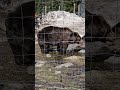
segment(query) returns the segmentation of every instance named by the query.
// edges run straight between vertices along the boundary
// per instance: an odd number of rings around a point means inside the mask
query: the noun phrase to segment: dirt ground
[[[0,90],[31,90],[33,86],[31,85],[34,84],[34,75],[29,74],[28,71],[28,67],[24,66],[20,66],[15,64],[14,56],[13,55],[9,45],[8,42],[1,42],[0,45],[1,50],[0,51],[0,56],[1,54],[0,59]]]
[[[85,82],[85,76],[84,72],[85,68],[84,67],[85,63],[85,59],[84,57],[86,56],[82,55],[74,55],[73,57],[71,55],[61,55],[57,53],[53,53],[49,54],[50,56],[45,55],[47,54],[42,54],[40,51],[39,45],[37,44],[36,43],[35,49],[36,55],[35,59],[36,61],[35,72],[36,86],[36,90],[84,90],[84,84],[85,86],[84,80]],[[77,60],[72,60],[73,59],[75,58]],[[72,59],[70,58],[72,57],[73,58]],[[67,66],[68,64],[68,68]]]

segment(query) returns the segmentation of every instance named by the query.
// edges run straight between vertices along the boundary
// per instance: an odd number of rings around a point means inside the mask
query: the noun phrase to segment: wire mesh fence
[[[36,73],[35,72],[36,80],[36,89],[55,90],[77,90],[81,89],[84,90],[85,88],[85,65],[84,46],[85,44],[83,38],[84,34],[85,33],[80,31],[85,31],[85,23],[84,25],[85,20],[84,18],[85,12],[84,8],[85,2],[81,0],[82,1],[66,0],[36,0],[36,32],[35,51],[36,55],[35,57],[36,63],[35,67]]]
[[[34,7],[35,9],[34,3],[35,5],[34,1],[28,1],[22,0],[24,1],[14,0],[10,0],[10,2],[8,2],[5,0],[1,0],[0,3],[0,23],[0,50],[1,48],[0,55],[0,90],[20,90],[20,89],[24,90],[29,89],[27,90],[32,90],[34,87],[34,83],[35,79],[34,75],[35,71],[34,66],[35,53],[34,48],[34,24],[34,14],[35,12]],[[31,73],[29,69],[30,65],[32,68],[32,74],[29,73]],[[31,46],[33,49],[29,50]],[[28,10],[31,9],[31,11]],[[29,29],[28,27],[29,25]],[[31,57],[31,61],[30,59]]]
[[[119,79],[120,73],[119,67],[120,65],[120,50],[119,48],[120,44],[119,39],[120,34],[119,30],[120,26],[119,21],[119,0],[111,0],[107,1],[103,0],[100,1],[96,0],[86,0],[86,11],[85,10],[85,0],[36,0],[35,2],[31,0],[1,0],[0,3],[0,55],[0,90],[34,90],[36,87],[36,90],[85,90],[85,72],[86,74],[86,89],[93,90],[120,90],[120,77]],[[86,20],[86,32],[81,32],[81,31],[85,31],[85,18]],[[85,42],[86,44],[86,53],[85,50]],[[86,37],[83,36],[86,33]],[[85,12],[87,13],[85,17]],[[35,32],[35,37],[33,36]],[[84,62],[86,58],[86,63]]]
[[[96,0],[90,1],[91,0],[86,0],[86,17],[85,15],[86,23],[86,45],[86,62],[85,66],[86,70],[86,89],[95,90],[102,90],[106,89],[115,90],[119,89],[118,84],[120,84],[119,79],[120,78],[116,76],[120,74],[119,71],[119,65],[117,61],[119,58],[119,49],[118,51],[119,45],[117,48],[118,43],[115,43],[119,41],[119,36],[117,32],[119,31],[119,21],[120,23],[119,16],[119,4],[119,0],[113,1],[100,1]],[[113,43],[115,44],[112,44]]]
[[[61,0],[63,1],[59,0],[36,0],[35,5],[36,14],[45,14],[50,11],[58,11],[59,10],[64,11],[68,11],[72,13],[77,13],[75,14],[80,15],[84,16],[85,14],[85,1],[83,0]]]

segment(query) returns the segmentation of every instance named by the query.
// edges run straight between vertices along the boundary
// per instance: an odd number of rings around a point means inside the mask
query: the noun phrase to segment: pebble
[[[46,54],[46,58],[47,56],[48,58],[52,56],[50,54]]]
[[[44,61],[37,61],[35,65],[35,67],[39,67],[39,68],[43,66],[46,62]]]
[[[79,51],[79,53],[84,54],[85,53],[85,49],[83,49]]]
[[[61,71],[55,71],[55,73],[56,75],[61,74]]]
[[[69,67],[73,65],[73,63],[66,63],[59,65],[54,68],[59,69],[63,67]]]

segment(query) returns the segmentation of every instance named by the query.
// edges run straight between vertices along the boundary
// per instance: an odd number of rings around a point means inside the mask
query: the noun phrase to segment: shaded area
[[[87,11],[86,12],[86,35],[85,39],[86,43],[86,54],[85,59],[86,57],[85,67],[86,71],[85,75],[86,81],[86,89],[93,90],[102,90],[106,89],[111,90],[118,90],[120,89],[118,86],[120,83],[120,77],[119,79],[120,72],[119,74],[120,68],[119,58],[120,56],[120,45],[119,40],[120,42],[119,35],[119,24],[120,23],[116,24],[112,29],[102,16],[94,14],[92,14]]]
[[[0,56],[1,54],[0,61],[0,90],[34,90],[35,88],[35,78],[34,74],[35,74],[34,62],[35,58],[34,45],[34,24],[34,2],[30,2],[22,4],[18,7],[15,8],[15,11],[9,13],[8,17],[4,19],[6,19],[5,25],[6,23],[6,32],[2,31],[0,31],[0,36],[3,36],[4,36],[3,39],[0,37],[0,40],[3,40],[3,41],[0,42]],[[4,37],[7,37],[7,40],[5,40],[4,41]],[[30,8],[31,10],[31,11],[29,10]],[[8,43],[7,41],[8,39]],[[31,66],[32,65],[34,66]]]
[[[34,37],[35,30],[34,29],[34,2],[31,2],[24,4],[16,9],[17,10],[9,14],[7,19],[6,20],[6,28],[7,28],[6,32],[8,40],[8,42],[9,42],[15,57],[15,60],[18,65],[34,65]]]

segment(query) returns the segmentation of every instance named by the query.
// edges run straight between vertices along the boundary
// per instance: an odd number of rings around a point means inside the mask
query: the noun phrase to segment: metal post
[[[45,16],[47,13],[47,6],[45,6]]]
[[[60,10],[60,5],[59,7],[59,12]]]
[[[63,12],[63,0],[61,2],[61,9]]]
[[[78,14],[80,17],[80,2],[78,5]]]
[[[74,8],[73,12],[75,15],[75,10],[76,4],[74,2]]]

